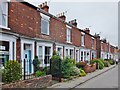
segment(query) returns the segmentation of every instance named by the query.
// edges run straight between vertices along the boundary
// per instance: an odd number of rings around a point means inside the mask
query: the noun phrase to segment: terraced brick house
[[[82,61],[89,61],[95,58],[99,58],[101,53],[105,54],[106,50],[109,50],[104,48],[107,47],[107,44],[104,45],[102,42],[100,45],[100,38],[95,35],[91,35],[90,33],[90,29],[88,28],[82,30],[77,27],[77,21],[78,20],[74,19],[68,22],[66,22],[66,17],[63,12],[59,14],[55,16],[55,15],[50,14],[49,9],[49,7],[46,2],[42,4],[37,7],[27,2],[18,2],[15,0],[13,0],[17,2],[1,2],[0,0],[0,37],[1,35],[0,39],[0,53],[1,65],[5,65],[3,64],[8,60],[17,60],[22,63],[22,67],[24,68],[23,63],[24,58],[26,62],[30,62],[26,66],[26,68],[30,68],[25,71],[28,73],[33,73],[33,67],[32,62],[35,56],[37,55],[41,63],[41,67],[49,66],[50,60],[52,56],[54,50],[59,54],[61,58],[63,58],[67,56],[73,59],[77,62]],[[105,60],[106,56],[102,58]],[[114,53],[112,49],[111,53]],[[99,48],[101,45],[101,49]]]

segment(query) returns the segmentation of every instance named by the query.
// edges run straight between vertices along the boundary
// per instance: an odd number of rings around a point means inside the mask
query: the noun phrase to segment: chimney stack
[[[64,13],[65,12],[61,13],[60,13],[55,16],[65,21],[66,19],[66,17]]]
[[[89,34],[90,32],[89,28],[85,28],[84,31]]]
[[[102,42],[107,43],[107,40],[105,38],[101,40],[104,41]]]
[[[69,21],[69,23],[77,27],[77,23],[76,19]]]
[[[47,12],[49,12],[49,5],[48,7],[47,2],[43,3],[39,5],[38,6],[42,9]]]

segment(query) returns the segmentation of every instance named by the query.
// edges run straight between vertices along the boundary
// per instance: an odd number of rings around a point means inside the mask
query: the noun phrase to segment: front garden
[[[49,82],[49,85],[53,78],[54,79],[58,79],[59,77],[59,81],[63,81],[73,79],[73,78],[86,76],[88,73],[92,73],[93,72],[97,70],[95,69],[101,70],[105,68],[106,67],[110,67],[108,66],[113,65],[116,63],[112,60],[105,59],[107,60],[97,59],[91,60],[89,64],[88,63],[84,61],[79,61],[81,62],[76,63],[74,59],[70,59],[69,57],[66,57],[63,59],[60,58],[59,55],[54,54],[51,59],[50,62],[50,66],[48,67],[43,68],[38,65],[36,66],[38,66],[36,72],[32,75],[35,76],[31,79],[26,81],[26,80],[23,80],[23,78],[21,64],[14,60],[11,60],[6,63],[4,67],[4,69],[0,69],[0,73],[2,73],[2,82],[4,82],[4,85],[9,84],[14,87],[16,84],[17,86],[16,82],[19,82],[19,84],[23,84],[24,86],[26,84],[31,85],[30,84],[32,80],[33,83],[32,84],[40,86],[36,83],[40,83],[42,84],[41,85],[45,86],[42,83],[43,82],[48,84]],[[19,87],[22,85],[18,85]],[[53,75],[51,76],[48,75]],[[10,84],[13,83],[12,85]],[[30,87],[30,86],[27,86],[29,87]],[[40,81],[41,80],[43,81]],[[28,84],[25,83],[28,82],[26,83]]]
[[[97,70],[101,70],[105,68],[106,67],[110,67],[108,66],[113,65],[115,64],[114,60],[109,60],[95,59],[90,61],[90,64],[86,63],[88,62],[82,61],[81,61],[77,63],[75,63],[75,60],[71,59],[68,57],[67,57],[62,60],[60,58],[58,55],[54,55],[51,59],[51,64],[52,62],[51,69],[51,73],[53,77],[57,77],[62,79],[63,80],[67,80],[71,79],[75,77],[81,77],[85,76],[89,73],[91,73]]]

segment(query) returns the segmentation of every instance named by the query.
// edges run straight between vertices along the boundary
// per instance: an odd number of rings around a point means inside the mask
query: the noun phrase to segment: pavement
[[[96,70],[95,72],[89,73],[85,76],[83,77],[79,77],[66,82],[61,82],[53,85],[49,87],[46,88],[67,88],[72,89],[90,80],[108,71],[116,67],[116,65],[112,65],[109,67],[105,67],[104,69],[100,70]]]
[[[85,83],[75,87],[76,88],[115,88],[113,89],[118,90],[118,66],[116,66],[116,67],[104,73],[99,76],[94,78],[95,79],[92,79],[86,82]]]

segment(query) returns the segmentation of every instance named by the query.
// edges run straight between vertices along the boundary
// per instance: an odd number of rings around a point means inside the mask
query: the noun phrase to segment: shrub
[[[92,65],[94,63],[98,64],[99,69],[103,69],[104,67],[104,65],[103,60],[100,59],[96,60],[91,60]]]
[[[108,62],[112,65],[116,64],[115,63],[114,60],[108,60]]]
[[[54,76],[58,76],[60,72],[59,64],[60,65],[61,64],[59,60],[60,60],[60,57],[57,55],[53,55],[51,59],[51,74]]]
[[[46,75],[44,71],[36,71],[35,74],[36,77],[38,77]]]
[[[71,74],[72,76],[73,67],[75,67],[75,61],[74,60],[67,57],[63,60],[62,61],[61,69],[62,73],[62,77],[65,78],[70,78]]]
[[[74,66],[70,68],[71,72],[70,71],[70,76],[79,76],[80,72],[79,68],[78,68],[75,66]]]
[[[103,62],[105,67],[109,67],[110,65],[111,64],[107,61],[105,61]]]
[[[40,59],[39,61],[38,56],[35,56],[35,58],[33,60],[34,71],[35,73],[38,69],[39,71],[40,65]]]
[[[85,71],[81,68],[80,69],[80,76],[86,76],[86,75]]]
[[[13,60],[9,60],[8,63],[7,61],[3,70],[2,76],[3,82],[10,83],[8,82],[13,82],[21,79],[22,75],[22,69],[20,63],[16,62],[18,61]]]
[[[81,62],[83,61],[76,63],[76,66],[79,68],[84,68],[87,63],[85,62]]]
[[[103,69],[104,68],[104,64],[102,60],[98,60],[99,69]]]
[[[52,76],[55,76],[56,77],[60,75],[60,70],[61,72],[61,77],[66,78],[71,78],[69,77],[74,76],[79,75],[80,71],[79,70],[75,65],[75,60],[71,59],[67,57],[64,59],[60,61],[60,57],[57,55],[53,55],[53,57],[51,59],[51,72]],[[61,64],[61,67],[58,66]]]

